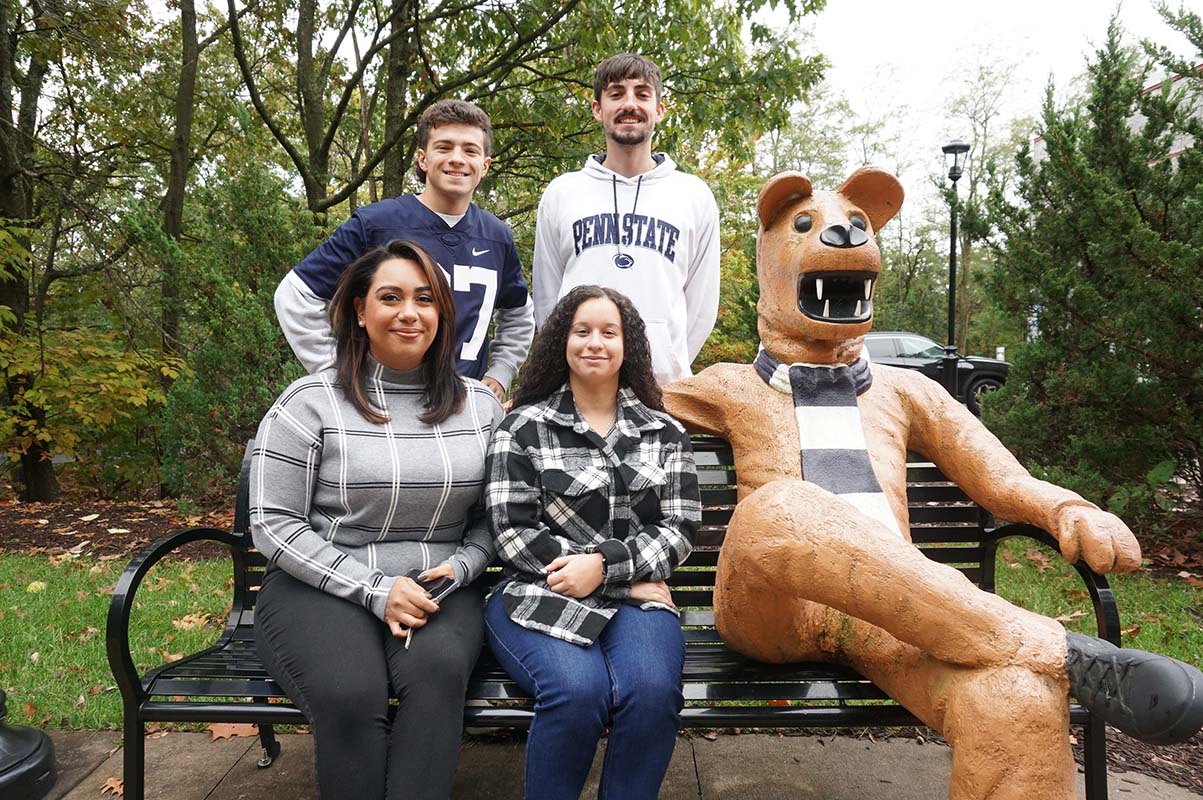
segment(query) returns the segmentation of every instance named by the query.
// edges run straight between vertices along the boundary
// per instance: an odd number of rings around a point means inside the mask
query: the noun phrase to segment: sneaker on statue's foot
[[[1102,639],[1071,632],[1067,634],[1068,651],[1066,664],[1071,696],[1108,723],[1134,737],[1153,744],[1172,744],[1186,741],[1203,727],[1203,675],[1196,668],[1168,657],[1136,649],[1120,648]]]

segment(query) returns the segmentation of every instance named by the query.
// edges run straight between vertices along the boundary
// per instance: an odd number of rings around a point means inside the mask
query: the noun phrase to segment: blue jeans
[[[593,646],[585,648],[517,625],[507,616],[500,591],[491,596],[485,611],[486,638],[501,665],[518,684],[535,698],[535,715],[527,740],[524,780],[526,800],[578,800],[606,723],[612,722],[598,794],[599,800],[655,800],[673,753],[682,705],[681,679],[684,657],[684,639],[678,618],[664,610],[645,611],[623,604]]]

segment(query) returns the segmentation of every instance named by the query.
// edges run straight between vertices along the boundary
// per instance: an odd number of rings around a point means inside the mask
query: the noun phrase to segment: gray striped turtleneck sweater
[[[250,483],[251,532],[256,547],[274,564],[309,585],[364,606],[381,619],[393,578],[415,567],[425,569],[449,560],[461,585],[478,577],[495,552],[480,501],[489,438],[504,414],[494,395],[478,381],[464,378],[468,395],[463,409],[436,426],[423,423],[416,418],[423,409],[419,369],[396,372],[369,358],[366,367],[368,395],[374,406],[387,412],[390,421],[376,425],[365,420],[346,398],[332,369],[297,380],[279,397],[260,424],[252,452]]]

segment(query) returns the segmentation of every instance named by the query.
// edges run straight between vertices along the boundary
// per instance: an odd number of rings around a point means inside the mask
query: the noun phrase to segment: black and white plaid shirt
[[[663,580],[688,556],[701,515],[698,485],[689,437],[672,417],[645,407],[629,389],[620,390],[616,426],[604,437],[590,429],[577,410],[567,384],[544,401],[521,408],[508,416],[494,433],[488,457],[485,499],[492,534],[507,577],[500,586],[508,616],[518,624],[586,647],[594,642],[630,591],[631,582]],[[545,567],[561,555],[601,552],[605,558],[603,585],[591,595],[580,600],[555,593],[547,585]],[[645,609],[664,605],[643,603]]]

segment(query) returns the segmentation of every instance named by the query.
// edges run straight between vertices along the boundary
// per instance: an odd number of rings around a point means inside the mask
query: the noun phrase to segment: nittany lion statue
[[[950,796],[956,800],[1064,800],[1074,797],[1075,770],[1068,736],[1068,699],[1071,695],[1124,732],[1157,743],[1184,741],[1203,726],[1203,674],[1176,660],[1066,631],[1060,624],[979,589],[954,568],[931,561],[909,542],[905,476],[908,450],[929,458],[973,499],[1001,519],[1032,524],[1052,533],[1067,561],[1082,559],[1098,573],[1133,571],[1140,566],[1140,547],[1125,523],[1074,493],[1032,477],[1000,442],[939,384],[916,372],[866,362],[862,337],[872,327],[875,289],[882,262],[873,235],[898,212],[904,192],[893,174],[863,167],[835,191],[816,191],[800,173],[777,174],[762,189],[758,204],[759,355],[753,365],[719,364],[665,387],[666,406],[688,429],[727,438],[734,450],[739,498],[719,559],[715,599],[716,625],[730,647],[765,662],[829,661],[850,665],[947,738],[954,750]]]

